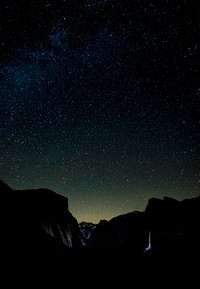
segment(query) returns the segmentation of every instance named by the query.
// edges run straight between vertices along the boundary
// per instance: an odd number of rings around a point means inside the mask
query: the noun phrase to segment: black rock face
[[[20,254],[26,256],[26,252],[43,255],[45,253],[51,255],[60,248],[65,247],[78,248],[82,246],[81,232],[80,232],[77,220],[68,210],[68,200],[67,198],[47,189],[19,190],[13,190],[1,180],[0,185],[1,205],[3,209],[3,237],[9,252]]]
[[[152,233],[152,243],[156,251],[160,252],[160,250],[168,254],[173,252],[175,254],[185,254],[190,255],[199,253],[200,233],[200,196],[197,197],[180,201],[167,197],[162,200],[154,198],[150,199],[147,204],[145,212],[149,225],[149,229]]]

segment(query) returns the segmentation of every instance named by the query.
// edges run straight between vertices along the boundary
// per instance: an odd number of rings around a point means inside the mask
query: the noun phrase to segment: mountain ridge
[[[0,192],[4,211],[1,210],[3,217],[2,236],[1,240],[5,255],[2,259],[3,263],[9,265],[4,267],[9,274],[14,275],[22,282],[25,275],[32,280],[43,280],[45,284],[52,284],[54,279],[56,285],[67,278],[74,284],[79,284],[79,278],[74,277],[75,272],[83,279],[89,274],[97,278],[102,276],[102,282],[108,280],[115,283],[129,281],[134,271],[134,279],[141,282],[139,276],[146,274],[150,277],[154,276],[155,271],[165,278],[165,274],[175,277],[174,272],[180,270],[181,274],[189,270],[195,271],[195,264],[200,260],[200,253],[199,247],[200,239],[200,196],[182,201],[166,197],[162,200],[157,198],[150,198],[144,211],[134,211],[114,217],[110,220],[100,220],[98,224],[84,222],[80,224],[68,209],[68,199],[48,189],[14,190],[0,180]],[[46,276],[52,276],[49,280]],[[167,264],[171,264],[169,269]],[[84,228],[87,231],[85,235]]]

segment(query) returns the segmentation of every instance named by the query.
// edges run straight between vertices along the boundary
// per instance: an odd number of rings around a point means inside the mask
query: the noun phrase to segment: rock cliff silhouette
[[[199,245],[200,241],[200,196],[180,201],[167,197],[163,199],[151,198],[148,202],[146,208],[143,212],[135,211],[122,215],[117,216],[108,221],[103,219],[97,224],[83,222],[79,224],[68,208],[68,199],[48,189],[42,189],[14,190],[0,180],[2,223],[1,246],[2,256],[1,260],[5,271],[11,276],[15,276],[15,281],[23,282],[25,276],[37,283],[42,281],[47,285],[52,284],[53,280],[57,287],[59,280],[70,280],[75,284],[79,284],[79,278],[74,278],[74,271],[82,278],[90,274],[96,278],[102,277],[99,284],[107,279],[116,285],[121,281],[130,283],[131,277],[134,273],[134,280],[140,280],[139,276],[146,274],[151,280],[156,272],[164,278],[168,277],[173,278],[177,277],[177,269],[183,275],[188,276],[188,270],[195,272],[196,268],[195,264],[199,261],[200,255]]]

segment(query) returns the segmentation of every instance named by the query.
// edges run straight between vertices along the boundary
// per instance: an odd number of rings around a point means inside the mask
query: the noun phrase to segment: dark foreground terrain
[[[94,288],[119,286],[125,288],[139,286],[152,286],[160,288],[176,285],[189,285],[189,288],[196,288],[194,284],[199,283],[200,243],[200,197],[179,201],[169,198],[161,200],[154,198],[149,200],[144,212],[133,212],[113,218],[109,221],[101,221],[93,227],[91,232],[84,236],[83,224],[78,224],[77,219],[68,211],[68,199],[50,190],[45,189],[29,190],[13,190],[0,180],[2,224],[1,245],[1,276],[2,288],[64,288],[81,286]]]

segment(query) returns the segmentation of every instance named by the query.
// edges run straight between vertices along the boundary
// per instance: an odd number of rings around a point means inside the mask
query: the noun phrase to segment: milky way
[[[114,216],[135,210],[143,210],[149,198],[167,196],[179,199],[195,197],[200,194],[200,147],[199,134],[200,124],[199,47],[199,25],[197,1],[134,1],[71,1],[31,1],[19,1],[15,4],[6,0],[1,6],[1,34],[0,114],[0,178],[13,188],[21,189],[45,187],[53,190],[69,198],[69,209],[78,220],[97,222],[101,219],[109,219]]]

